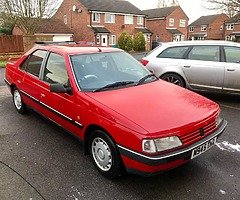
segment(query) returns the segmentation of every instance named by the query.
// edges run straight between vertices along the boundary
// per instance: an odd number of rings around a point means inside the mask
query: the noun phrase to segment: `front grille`
[[[183,136],[181,136],[181,139],[184,145],[187,146],[202,139],[203,138],[209,135],[214,131],[216,130],[217,126],[216,127],[216,122],[214,121],[209,124],[203,127],[202,128],[203,132],[204,130],[204,134],[205,135],[201,136],[201,129],[198,129],[192,132],[188,133]]]

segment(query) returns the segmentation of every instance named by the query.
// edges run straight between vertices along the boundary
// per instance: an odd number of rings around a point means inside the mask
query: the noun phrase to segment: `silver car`
[[[240,94],[240,44],[238,43],[223,41],[187,41],[183,42],[162,43],[162,45],[152,51],[141,60],[141,63],[145,66],[158,77],[169,82],[194,90],[210,91],[219,92],[236,93]]]

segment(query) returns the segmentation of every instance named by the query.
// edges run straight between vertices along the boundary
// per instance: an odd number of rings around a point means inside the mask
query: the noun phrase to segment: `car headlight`
[[[217,127],[222,123],[223,119],[223,116],[220,112],[216,118],[216,123]]]
[[[177,136],[172,136],[168,137],[161,138],[149,140],[143,140],[142,145],[143,152],[150,153],[154,153],[163,151],[175,148],[181,146],[182,146],[182,142],[180,140]]]

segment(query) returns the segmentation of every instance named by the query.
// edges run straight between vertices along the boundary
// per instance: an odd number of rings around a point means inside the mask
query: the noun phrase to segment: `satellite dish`
[[[72,7],[73,12],[75,12],[77,8],[76,5],[73,5],[73,9]]]

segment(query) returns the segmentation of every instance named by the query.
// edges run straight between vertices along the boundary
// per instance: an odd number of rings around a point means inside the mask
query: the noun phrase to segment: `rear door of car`
[[[228,46],[224,46],[223,48],[224,52],[225,62],[225,74],[223,90],[229,92],[235,92],[240,93],[240,47]]]
[[[216,45],[194,45],[189,52],[185,59],[181,63],[183,71],[188,82],[193,89],[214,90],[221,91],[223,86],[224,73],[225,73],[224,67],[221,56],[220,46]]]
[[[37,50],[30,55],[28,57],[23,63],[20,67],[20,73],[18,78],[17,79],[18,88],[20,91],[22,95],[23,100],[25,103],[38,111],[41,109],[39,104],[40,94],[40,79],[39,81],[41,67],[43,66],[48,52],[44,50]]]

